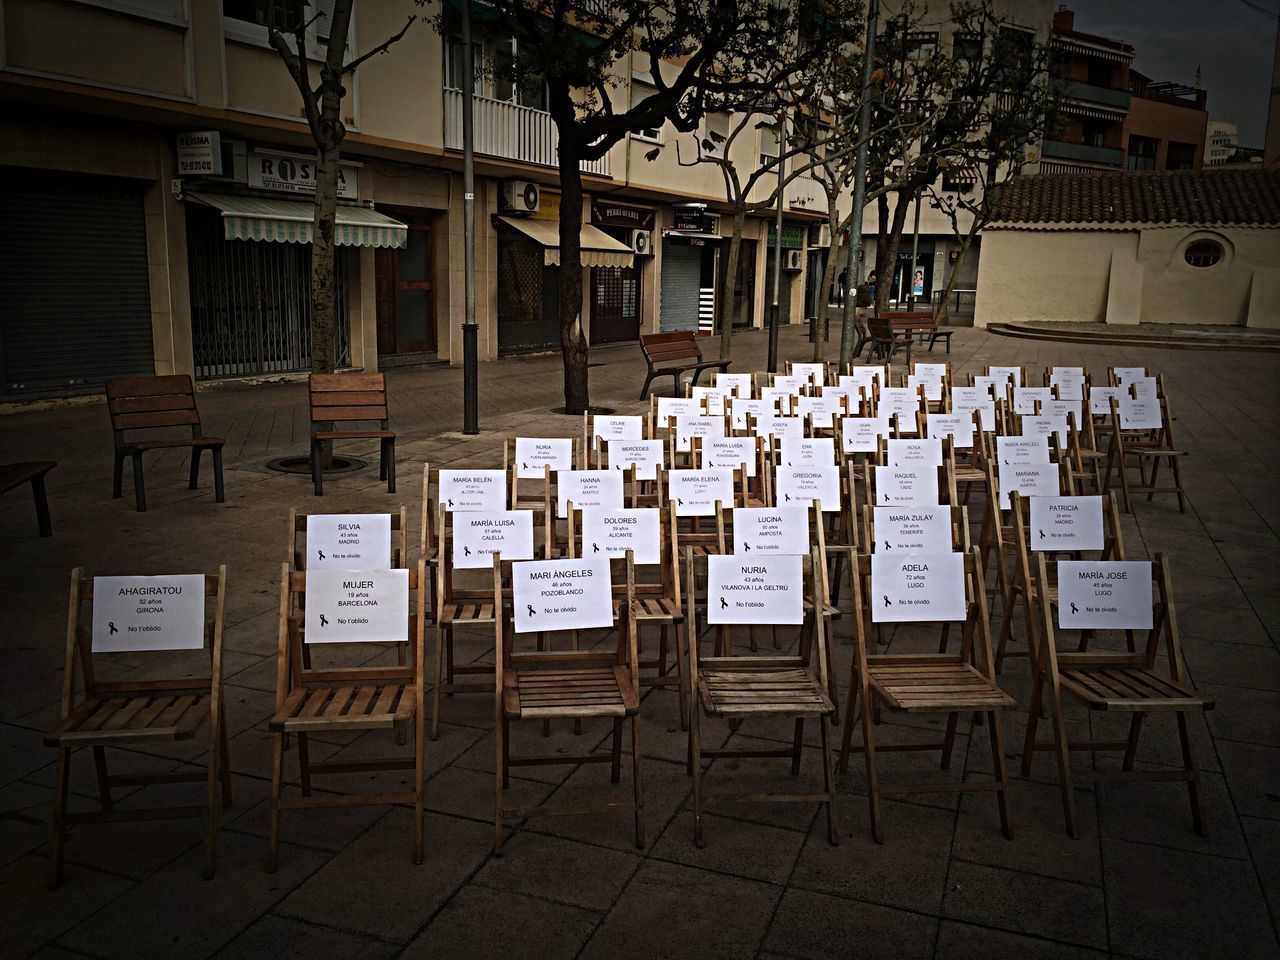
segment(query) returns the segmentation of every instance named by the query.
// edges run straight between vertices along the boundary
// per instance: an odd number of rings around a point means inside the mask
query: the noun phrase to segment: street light
[[[463,78],[463,114],[462,118],[464,166],[464,321],[462,331],[464,403],[464,417],[463,434],[478,435],[478,334],[475,312],[475,229],[474,206],[475,198],[473,136],[473,103],[474,69],[471,41],[470,0],[462,0],[461,11]]]

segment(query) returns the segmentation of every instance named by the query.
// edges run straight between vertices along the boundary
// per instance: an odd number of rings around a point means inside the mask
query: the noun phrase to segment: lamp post
[[[462,34],[463,99],[462,124],[463,129],[464,229],[464,321],[462,330],[464,405],[463,434],[478,435],[478,334],[475,311],[475,197],[473,135],[473,103],[474,69],[471,39],[470,0],[462,0],[461,30]]]
[[[779,292],[781,269],[783,216],[785,181],[785,168],[786,114],[779,115],[778,132],[778,181],[776,201],[774,260],[772,270],[772,301],[769,322],[768,356],[767,371],[776,374],[778,363],[779,309]]]

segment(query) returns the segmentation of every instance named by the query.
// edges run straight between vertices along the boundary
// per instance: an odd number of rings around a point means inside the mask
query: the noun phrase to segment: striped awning
[[[225,239],[307,243],[312,241],[314,206],[311,202],[269,199],[250,196],[193,192],[184,193],[185,199],[213,207],[222,213]],[[387,247],[403,248],[407,242],[407,225],[369,208],[340,204],[336,207],[335,244],[346,246]]]
[[[631,267],[634,262],[634,254],[629,246],[610,236],[591,224],[583,224],[580,232],[581,260],[582,266],[597,267]],[[559,223],[555,221],[530,219],[517,217],[499,217],[500,222],[517,230],[544,247],[544,265],[557,267],[560,263]]]

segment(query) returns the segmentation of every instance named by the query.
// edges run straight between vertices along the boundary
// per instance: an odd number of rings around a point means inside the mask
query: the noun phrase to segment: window
[[[631,89],[630,104],[633,109],[647,98],[654,95],[658,92],[656,85],[645,75],[634,75],[631,81]],[[637,138],[662,143],[662,132],[661,127],[650,127],[635,132],[631,135]]]
[[[995,59],[995,70],[998,80],[1005,88],[1024,87],[1031,82],[1035,37],[1032,32],[1018,28],[1001,26],[994,42],[992,53]]]
[[[1081,122],[1082,137],[1081,144],[1102,149],[1106,146],[1106,136],[1108,124],[1102,122],[1086,119]]]
[[[1211,267],[1220,262],[1224,254],[1224,250],[1221,244],[1214,240],[1203,239],[1195,241],[1188,245],[1184,251],[1184,259],[1191,266],[1197,268],[1206,268]]]
[[[1112,67],[1110,63],[1099,61],[1089,61],[1087,75],[1087,83],[1091,85],[1106,88],[1112,88]]]
[[[974,34],[956,33],[953,37],[953,59],[974,63],[981,61],[983,49],[982,37]]]
[[[705,131],[703,149],[705,155],[713,157],[724,157],[725,143],[729,134],[731,121],[730,113],[724,112],[715,112],[706,114],[705,121]]]
[[[935,32],[913,32],[908,34],[908,58],[915,60],[930,60],[937,54],[939,33]]]
[[[516,38],[505,36],[494,43],[492,56],[494,79],[494,99],[500,100],[543,111],[547,111],[549,98],[545,80],[540,76],[516,77],[518,48]]]
[[[1129,140],[1127,162],[1127,169],[1133,171],[1154,170],[1155,166],[1158,140],[1131,134]]]
[[[224,16],[284,32],[291,32],[303,19],[303,0],[223,0],[223,12]],[[314,14],[309,11],[308,19]],[[324,32],[327,37],[327,28]]]
[[[462,90],[464,73],[463,62],[463,48],[460,38],[448,38],[446,46],[444,86],[448,89]],[[482,95],[482,49],[480,44],[472,42],[472,57],[473,75],[472,92],[476,95]]]
[[[779,131],[776,125],[768,124],[762,124],[759,129],[760,133],[759,162],[761,166],[767,167],[776,163],[779,153]]]
[[[1195,148],[1193,144],[1171,140],[1168,144],[1166,159],[1166,169],[1171,171],[1190,170],[1194,169]]]

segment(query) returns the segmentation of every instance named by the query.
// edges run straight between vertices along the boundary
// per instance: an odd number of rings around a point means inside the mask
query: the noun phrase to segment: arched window
[[[1201,239],[1193,242],[1184,249],[1184,260],[1193,267],[1200,268],[1212,267],[1222,260],[1224,253],[1222,245],[1214,239]]]

